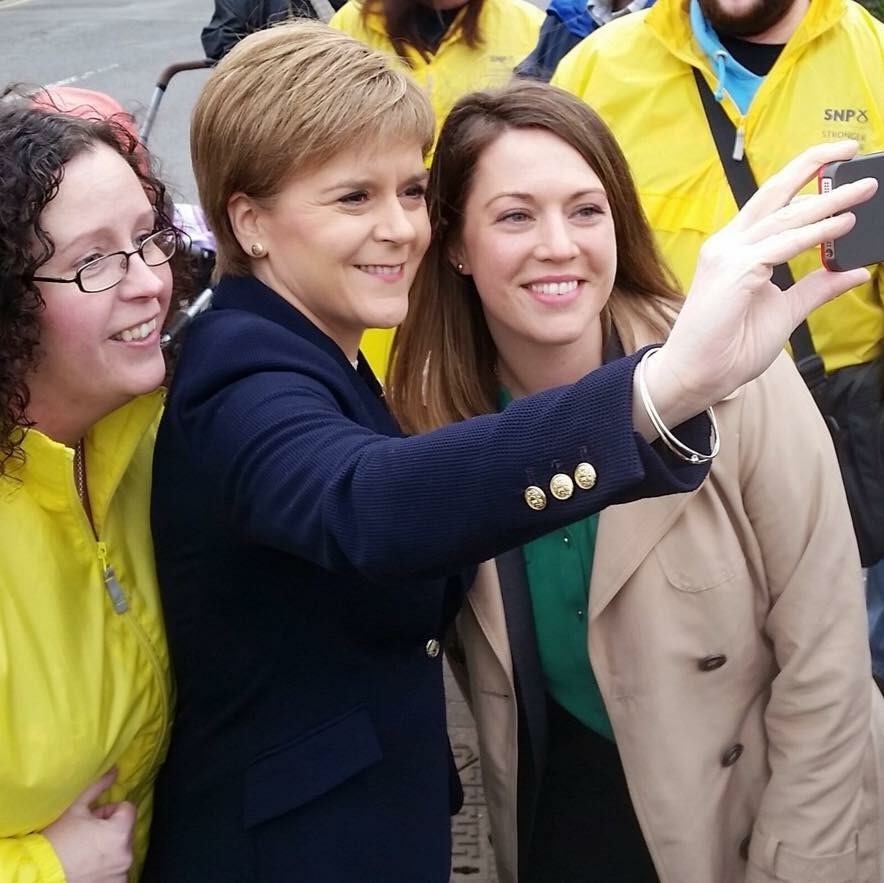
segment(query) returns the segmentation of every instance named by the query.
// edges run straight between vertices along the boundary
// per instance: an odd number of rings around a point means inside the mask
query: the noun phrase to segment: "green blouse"
[[[588,596],[598,524],[598,514],[552,532],[526,544],[523,549],[540,657],[548,692],[563,708],[589,728],[613,741],[613,730],[589,659],[587,643],[588,625]],[[512,400],[508,391],[501,387],[498,406],[502,409]]]

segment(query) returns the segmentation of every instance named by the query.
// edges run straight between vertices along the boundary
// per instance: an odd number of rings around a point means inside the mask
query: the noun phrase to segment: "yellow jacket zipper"
[[[98,553],[103,571],[103,576],[106,590],[114,609],[117,614],[124,614],[128,609],[128,603],[123,589],[117,578],[113,569],[108,560],[106,546],[104,542],[98,541]]]

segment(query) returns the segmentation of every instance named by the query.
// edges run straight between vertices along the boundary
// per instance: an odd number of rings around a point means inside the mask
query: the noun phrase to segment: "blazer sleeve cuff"
[[[676,456],[659,438],[650,444],[636,432],[636,447],[645,472],[645,491],[650,490],[650,486],[656,486],[659,494],[691,492],[700,486],[708,474],[710,463],[693,464]],[[692,449],[703,452],[710,451],[712,430],[710,419],[704,412],[672,429],[679,440]],[[634,371],[645,352],[654,347],[645,347],[629,357]]]

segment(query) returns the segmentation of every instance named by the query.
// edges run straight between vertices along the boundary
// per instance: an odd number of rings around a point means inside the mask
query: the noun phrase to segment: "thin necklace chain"
[[[74,453],[74,475],[76,488],[81,501],[85,506],[86,500],[85,454],[83,441],[79,440],[75,446]]]

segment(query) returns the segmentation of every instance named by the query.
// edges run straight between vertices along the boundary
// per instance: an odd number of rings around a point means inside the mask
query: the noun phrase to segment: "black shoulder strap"
[[[745,159],[738,160],[734,158],[733,148],[728,146],[735,144],[736,132],[735,127],[714,95],[700,70],[694,67],[692,71],[695,78],[702,103],[721,162],[738,207],[741,209],[756,191],[758,185],[751,168]]]
[[[724,171],[738,207],[742,208],[757,189],[757,182],[747,158],[735,159],[733,150],[728,146],[733,144],[736,136],[734,125],[714,96],[700,70],[694,66],[692,70],[701,100]],[[808,387],[812,390],[825,378],[823,363],[817,353],[806,320],[796,327],[790,338],[796,364]],[[773,271],[772,280],[779,287],[784,290],[794,285],[794,278],[788,265],[784,263],[776,266]]]

